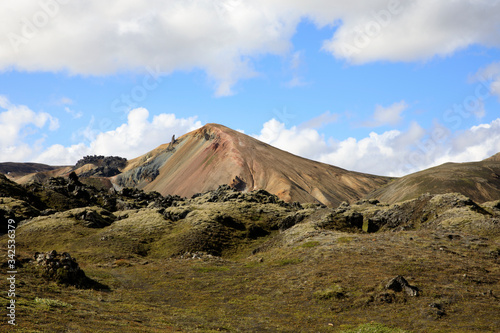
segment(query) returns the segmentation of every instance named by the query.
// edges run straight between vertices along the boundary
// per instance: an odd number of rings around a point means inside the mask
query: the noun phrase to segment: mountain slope
[[[495,162],[500,162],[500,153],[498,153],[494,155],[484,160],[484,161]]]
[[[500,199],[500,160],[498,154],[493,157],[479,162],[459,163],[447,163],[399,178],[369,194],[366,198],[374,198],[383,202],[392,203],[403,201],[416,198],[425,193],[436,194],[442,194],[455,192],[460,193],[470,198],[476,202],[481,203]]]
[[[299,157],[266,144],[246,135],[218,124],[208,124],[203,127],[187,134],[144,155],[128,162],[122,174],[112,178],[113,182],[120,186],[136,187],[149,191],[154,190],[164,195],[171,194],[186,196],[215,189],[222,184],[228,184],[237,189],[244,191],[262,189],[274,194],[285,201],[318,202],[331,206],[337,205],[343,201],[355,201],[389,181],[389,178],[348,171],[340,168]]]

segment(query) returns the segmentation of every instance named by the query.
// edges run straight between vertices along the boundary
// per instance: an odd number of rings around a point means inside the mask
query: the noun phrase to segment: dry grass
[[[500,275],[498,260],[490,256],[488,250],[493,245],[491,240],[479,239],[466,235],[450,240],[448,235],[420,232],[380,233],[367,235],[332,232],[311,237],[302,244],[314,243],[313,247],[299,245],[273,248],[243,259],[207,257],[200,259],[148,259],[147,263],[138,257],[98,265],[78,260],[88,276],[111,287],[110,291],[81,290],[42,281],[31,270],[29,265],[19,270],[19,326],[29,330],[49,331],[114,332],[126,330],[130,332],[153,332],[174,331],[197,332],[233,331],[252,332],[402,332],[382,326],[382,324],[415,332],[494,332],[500,324],[498,314],[500,307],[498,302]],[[421,289],[421,296],[414,298],[397,293],[387,300],[382,297],[385,292],[383,285],[391,278],[399,274],[405,276],[411,284]],[[440,317],[430,305],[435,303],[443,307],[445,315]],[[7,298],[2,298],[0,302],[3,307]],[[373,321],[378,324],[359,326]],[[0,288],[6,289],[3,280]]]

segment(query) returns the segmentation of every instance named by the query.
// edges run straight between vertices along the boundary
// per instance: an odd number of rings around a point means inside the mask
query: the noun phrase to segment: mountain
[[[189,196],[215,189],[222,184],[228,184],[241,191],[248,191],[262,189],[276,195],[286,202],[294,201],[320,203],[333,207],[344,201],[352,202],[358,200],[368,193],[388,182],[390,178],[349,171],[340,168],[299,157],[271,146],[251,137],[218,124],[208,124],[203,127],[161,146],[146,154],[128,162],[122,173],[112,178],[113,183],[121,187],[135,187],[149,191],[156,191],[164,195],[172,195]]]
[[[500,199],[500,153],[489,158],[479,162],[457,163],[447,163],[402,177],[393,181],[369,194],[367,198],[377,199],[383,202],[393,203],[416,198],[425,193],[436,194],[443,194],[455,192],[460,193],[479,203],[496,200]]]

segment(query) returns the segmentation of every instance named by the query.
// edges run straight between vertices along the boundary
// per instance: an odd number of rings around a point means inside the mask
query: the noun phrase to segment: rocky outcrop
[[[59,255],[55,250],[51,251],[46,253],[35,253],[33,262],[40,275],[47,280],[56,282],[60,284],[74,286],[80,288],[101,288],[106,287],[87,277],[83,270],[81,270],[77,262],[70,254],[65,252]]]
[[[82,212],[76,216],[75,215],[76,219],[81,220],[85,227],[94,228],[103,228],[110,225],[115,221],[116,217],[108,212],[105,214],[101,213],[100,215],[97,211],[89,209]]]
[[[246,188],[246,183],[240,177],[236,176],[229,185],[231,187],[239,191],[244,191]]]
[[[114,156],[110,156],[95,155],[91,156],[86,156],[79,160],[75,165],[74,169],[77,169],[83,166],[88,164],[92,164],[101,167],[105,167],[113,169],[120,169],[126,166],[127,159],[122,157]]]
[[[112,177],[120,174],[122,169],[126,166],[127,159],[121,157],[115,156],[100,156],[94,155],[92,156],[86,156],[79,160],[76,164],[73,169],[78,171],[80,177]],[[84,166],[89,166],[84,170],[88,170],[82,172],[81,168],[86,167]]]

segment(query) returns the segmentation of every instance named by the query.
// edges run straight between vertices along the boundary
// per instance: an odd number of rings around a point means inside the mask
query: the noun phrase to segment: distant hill
[[[358,200],[368,193],[388,182],[390,178],[348,171],[340,168],[299,157],[271,146],[251,137],[218,124],[208,124],[198,130],[191,132],[140,157],[129,161],[122,174],[111,179],[115,184],[125,187],[137,187],[147,191],[154,190],[164,195],[175,194],[188,197],[194,194],[216,189],[220,184],[228,184],[241,191],[248,191],[262,189],[274,194],[284,201],[314,202],[332,206],[336,206],[344,201],[352,202]]]
[[[0,173],[7,175],[10,177],[17,177],[29,174],[34,173],[49,171],[59,168],[58,166],[52,166],[44,164],[34,163],[21,163],[9,162],[0,163]]]
[[[366,198],[372,198],[377,199],[383,202],[393,203],[416,198],[425,193],[436,194],[441,194],[457,192],[462,194],[470,198],[476,202],[481,203],[500,199],[500,154],[497,154],[492,157],[479,162],[459,163],[447,163],[402,177],[393,181],[369,194]]]

